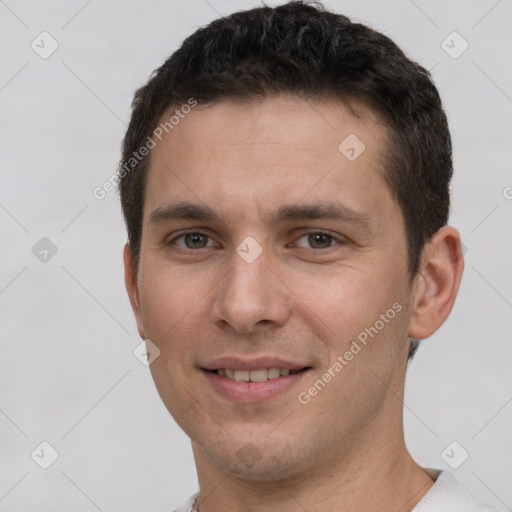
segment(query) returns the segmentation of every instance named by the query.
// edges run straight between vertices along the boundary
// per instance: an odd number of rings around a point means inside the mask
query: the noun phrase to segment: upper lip
[[[211,360],[202,366],[202,368],[207,370],[228,369],[253,371],[258,369],[271,368],[288,369],[297,371],[307,367],[307,365],[290,361],[274,357],[265,356],[261,357],[248,358],[230,357],[222,357]]]

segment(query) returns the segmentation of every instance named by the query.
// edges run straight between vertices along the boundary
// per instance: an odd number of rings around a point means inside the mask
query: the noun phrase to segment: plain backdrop
[[[50,1],[0,0],[0,87],[1,163],[0,218],[2,241],[0,253],[0,510],[17,512],[82,511],[170,511],[198,489],[189,441],[161,404],[148,370],[132,353],[140,342],[124,287],[121,251],[126,238],[117,192],[97,201],[91,192],[115,172],[133,94],[192,31],[221,15],[260,5],[257,1],[209,0],[150,1],[92,0]],[[408,372],[404,412],[407,445],[417,461],[427,467],[450,469],[444,450],[458,463],[467,457],[453,473],[476,497],[502,511],[512,508],[512,397],[511,374],[512,336],[512,184],[511,163],[512,77],[511,64],[512,4],[511,0],[436,1],[339,1],[325,1],[325,6],[384,32],[434,75],[448,115],[453,138],[455,171],[451,223],[460,230],[466,249],[466,267],[458,299],[447,323],[422,345]],[[40,467],[57,456],[48,470]]]

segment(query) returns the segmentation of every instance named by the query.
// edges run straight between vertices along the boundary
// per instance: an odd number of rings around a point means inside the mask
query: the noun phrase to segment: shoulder
[[[497,512],[496,510],[477,501],[449,472],[424,468],[436,481],[429,491],[411,512]]]
[[[197,493],[192,496],[184,503],[179,507],[178,508],[173,510],[173,512],[190,512],[194,511],[193,506],[197,497],[199,493]]]

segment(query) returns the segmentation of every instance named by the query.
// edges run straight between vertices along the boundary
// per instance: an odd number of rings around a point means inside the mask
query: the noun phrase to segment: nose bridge
[[[269,268],[270,262],[266,255],[261,250],[256,256],[255,247],[251,247],[249,240],[248,245],[241,243],[233,254],[231,262],[231,269],[219,285],[212,312],[216,323],[228,324],[238,332],[250,333],[259,325],[273,323],[277,326],[284,324],[289,313],[289,301],[278,280]]]

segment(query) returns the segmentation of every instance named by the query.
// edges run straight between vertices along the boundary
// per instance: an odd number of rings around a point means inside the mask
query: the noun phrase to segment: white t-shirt
[[[425,468],[424,469],[435,479],[435,483],[413,510],[413,512],[497,512],[496,510],[477,501],[449,472]]]
[[[445,471],[423,468],[435,479],[435,483],[413,510],[413,512],[497,512],[496,510],[477,501],[449,472]],[[198,495],[198,493],[191,497],[180,507],[172,512],[191,512],[193,504]]]

